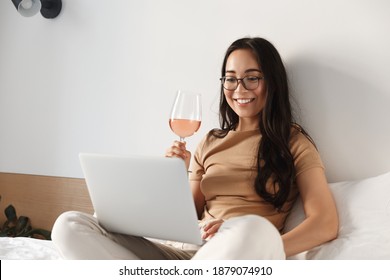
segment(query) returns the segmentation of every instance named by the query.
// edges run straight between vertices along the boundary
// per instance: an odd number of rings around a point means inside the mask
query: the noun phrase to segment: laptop
[[[195,206],[189,184],[187,171],[183,160],[176,158],[168,158],[161,156],[147,156],[131,155],[125,156],[117,155],[80,153],[79,158],[93,206],[99,223],[108,231],[131,235],[165,240],[176,241],[200,245],[204,243],[198,226],[198,221]]]

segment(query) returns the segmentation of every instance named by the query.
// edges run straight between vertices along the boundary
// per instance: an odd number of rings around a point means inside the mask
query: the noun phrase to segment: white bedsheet
[[[13,238],[9,237],[0,237],[0,259],[3,260],[56,260],[61,259],[60,255],[52,241],[46,240],[41,240],[32,238],[22,237]]]

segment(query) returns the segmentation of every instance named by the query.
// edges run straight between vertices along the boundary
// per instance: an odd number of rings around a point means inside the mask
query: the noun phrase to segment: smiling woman
[[[206,227],[210,232],[210,236],[217,234],[223,220],[231,215],[233,201],[229,201],[233,195],[248,190],[246,194],[241,193],[240,197],[247,197],[248,203],[246,210],[235,216],[245,213],[255,213],[270,220],[277,229],[282,230],[286,216],[299,191],[305,201],[305,210],[308,215],[303,225],[282,236],[286,256],[291,255],[334,238],[337,231],[337,216],[334,202],[326,181],[321,160],[312,140],[302,128],[293,122],[286,72],[279,53],[270,42],[262,38],[243,38],[234,42],[227,50],[222,68],[220,112],[221,129],[213,129],[199,146],[195,154],[195,162],[191,178],[194,189],[200,189],[205,201],[205,217],[221,219],[219,223],[213,222],[211,227]],[[227,174],[216,170],[217,162],[211,161],[211,154],[216,158],[224,155],[233,162],[232,170]],[[235,172],[238,162],[244,166],[250,167],[248,175],[243,175],[244,167],[240,168]],[[329,230],[318,239],[319,228]],[[223,178],[218,189],[218,184],[213,178]],[[223,203],[224,194],[228,188],[227,201]],[[314,215],[325,210],[329,211],[325,215]],[[234,182],[230,190],[227,186],[227,182]],[[221,159],[221,165],[227,165],[226,160]],[[232,160],[240,154],[240,159]],[[316,205],[308,201],[317,201]],[[243,160],[245,154],[247,159]]]
[[[95,216],[73,211],[62,214],[54,224],[52,238],[65,258],[76,259],[94,258],[102,259],[281,259],[302,252],[336,237],[338,220],[334,202],[325,177],[321,158],[312,141],[300,126],[292,122],[286,71],[278,52],[269,41],[257,37],[237,39],[227,50],[222,67],[220,112],[221,128],[210,131],[199,144],[192,159],[191,170],[189,178],[204,244],[201,246],[176,242],[161,243],[138,236],[125,235],[104,229]],[[281,235],[286,219],[297,197],[300,192],[306,215],[304,222],[285,234]],[[176,141],[167,149],[166,156],[181,158],[185,161],[188,170],[191,156],[184,141]]]

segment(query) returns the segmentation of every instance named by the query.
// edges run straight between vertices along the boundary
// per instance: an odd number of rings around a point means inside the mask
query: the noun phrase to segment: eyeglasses
[[[259,84],[259,80],[263,79],[263,77],[251,76],[247,76],[243,78],[238,79],[238,78],[230,76],[225,76],[221,78],[220,77],[221,84],[225,90],[233,90],[237,89],[240,80],[245,89],[249,90],[253,90],[257,88]]]

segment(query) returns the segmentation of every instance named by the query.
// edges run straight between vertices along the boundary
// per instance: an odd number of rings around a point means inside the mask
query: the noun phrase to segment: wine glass
[[[173,132],[180,137],[180,141],[184,143],[184,138],[188,137],[194,134],[199,128],[201,124],[201,96],[202,95],[186,91],[180,90],[176,93],[176,97],[173,105],[169,122],[170,127]]]

